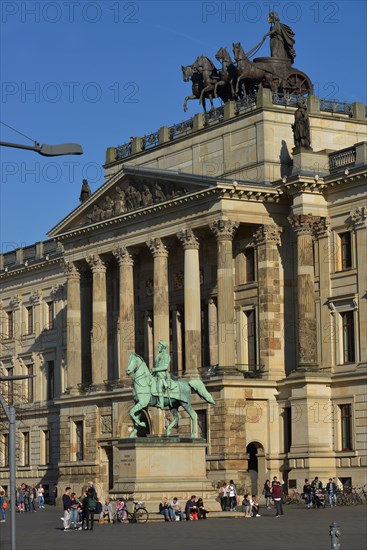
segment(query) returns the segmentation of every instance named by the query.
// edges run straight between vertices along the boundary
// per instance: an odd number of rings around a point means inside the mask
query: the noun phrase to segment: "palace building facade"
[[[94,479],[100,494],[116,494],[123,473],[119,445],[133,430],[129,412],[133,402],[131,380],[125,375],[129,354],[136,351],[152,367],[159,339],[169,343],[172,376],[201,378],[217,403],[211,406],[193,396],[200,435],[207,440],[206,457],[207,478],[214,483],[231,478],[255,491],[275,474],[291,486],[300,488],[305,477],[334,478],[357,485],[366,482],[367,450],[367,409],[366,386],[367,354],[367,238],[366,115],[364,105],[322,101],[311,95],[307,98],[312,150],[293,146],[292,126],[297,102],[262,88],[255,97],[228,103],[213,111],[121,146],[106,150],[105,183],[51,230],[48,240],[1,255],[1,374],[35,374],[35,379],[0,383],[0,393],[17,404],[17,480],[51,487],[57,482],[78,489],[88,479]],[[9,486],[7,424],[2,419],[0,443],[0,484]],[[169,415],[150,408],[146,416],[147,428],[138,435],[162,434]],[[183,412],[178,435],[189,437],[190,423]]]

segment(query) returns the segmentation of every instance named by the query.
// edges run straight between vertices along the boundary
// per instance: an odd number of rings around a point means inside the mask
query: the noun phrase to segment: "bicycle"
[[[147,522],[149,518],[149,514],[145,506],[144,502],[140,501],[136,502],[134,500],[134,507],[132,511],[131,512],[126,508],[127,519],[129,523],[145,523]]]
[[[285,496],[285,503],[286,505],[293,504],[303,504],[304,502],[303,498],[302,497],[297,491],[293,490],[292,492]]]

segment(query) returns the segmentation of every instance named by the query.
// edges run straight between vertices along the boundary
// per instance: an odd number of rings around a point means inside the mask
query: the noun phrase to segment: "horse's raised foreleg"
[[[141,403],[142,402],[138,402],[130,409],[129,414],[132,420],[134,425],[134,429],[130,434],[129,438],[135,437],[135,436],[137,432],[137,427],[145,427],[146,423],[145,422],[140,420],[140,411],[144,409],[146,405]]]
[[[172,408],[171,411],[174,416],[174,417],[173,421],[169,424],[166,430],[166,434],[167,436],[171,434],[173,428],[177,426],[180,418],[180,416],[177,409],[176,408]]]
[[[196,437],[197,425],[197,415],[193,408],[192,409],[191,403],[181,403],[181,405],[184,409],[189,415],[191,419],[191,438],[195,438]]]
[[[199,98],[195,95],[190,95],[192,96],[186,96],[185,99],[183,107],[184,107],[184,112],[188,111],[187,110],[187,102],[190,100],[198,99]]]

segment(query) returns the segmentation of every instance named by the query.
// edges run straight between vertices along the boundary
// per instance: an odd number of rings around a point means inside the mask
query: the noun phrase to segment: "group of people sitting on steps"
[[[202,497],[196,500],[196,496],[192,495],[185,505],[184,510],[183,510],[177,497],[174,497],[170,503],[167,497],[164,497],[162,502],[159,505],[159,513],[164,516],[165,521],[170,522],[188,520],[186,521],[203,519],[206,520],[207,511],[205,508]]]

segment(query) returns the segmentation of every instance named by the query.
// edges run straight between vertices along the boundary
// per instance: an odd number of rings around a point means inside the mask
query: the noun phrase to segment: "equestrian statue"
[[[135,353],[130,354],[126,371],[133,381],[133,397],[136,404],[128,411],[135,427],[129,437],[135,437],[139,427],[145,427],[146,423],[140,419],[142,411],[150,406],[162,409],[166,407],[172,412],[174,418],[166,429],[166,436],[170,435],[173,428],[177,426],[180,418],[178,411],[180,406],[189,414],[191,421],[191,437],[196,438],[197,415],[192,407],[191,391],[193,390],[208,403],[215,404],[214,400],[201,380],[196,379],[185,381],[171,379],[168,370],[170,358],[167,348],[167,343],[161,339],[158,344],[158,353],[154,362],[154,367],[151,372],[141,356]]]

